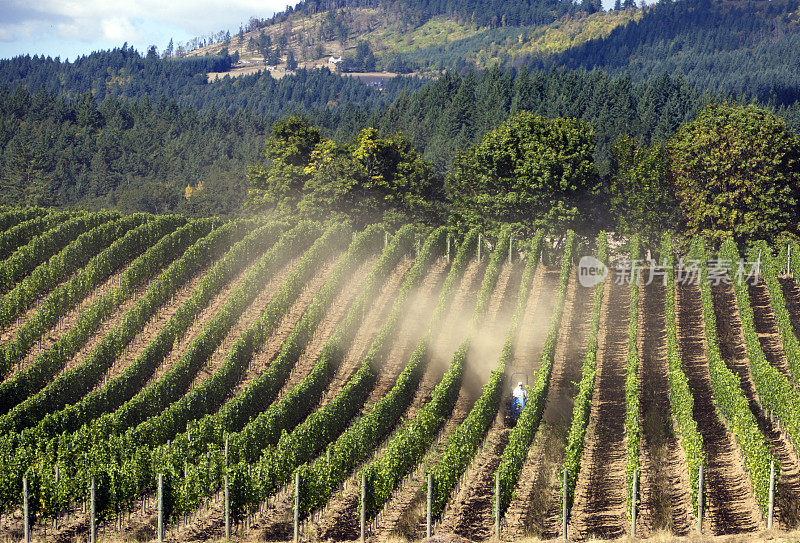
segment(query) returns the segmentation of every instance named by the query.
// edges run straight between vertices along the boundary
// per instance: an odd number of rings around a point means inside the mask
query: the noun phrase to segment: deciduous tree
[[[668,143],[671,167],[676,193],[688,231],[717,241],[732,237],[738,241],[758,239],[773,239],[784,231],[796,232],[800,213],[800,144],[796,135],[787,129],[783,120],[771,113],[755,106],[723,105],[708,105],[695,121],[684,124]]]
[[[583,226],[589,221],[594,200],[600,189],[600,180],[592,158],[595,147],[593,127],[573,119],[547,119],[524,112],[509,119],[494,130],[486,134],[479,144],[456,158],[449,184],[453,207],[452,221],[461,229],[468,229],[474,226],[492,227],[500,223],[520,223],[527,231],[543,226],[559,231]]]

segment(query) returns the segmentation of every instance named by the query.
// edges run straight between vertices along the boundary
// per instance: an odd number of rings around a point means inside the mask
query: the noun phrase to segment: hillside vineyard
[[[386,231],[375,225],[356,232],[343,224],[205,219],[137,214],[4,208],[0,213],[0,528],[2,538],[70,541],[100,536],[188,541],[227,537],[278,540],[422,539],[428,534],[455,533],[473,540],[540,538],[615,538],[631,534],[716,535],[796,528],[800,520],[800,302],[798,246],[771,247],[761,241],[745,254],[732,241],[713,252],[701,239],[647,246],[636,235],[612,252],[605,232],[592,239],[543,231],[524,239],[505,229],[495,238],[474,230],[458,238],[444,228]],[[507,409],[513,387],[525,382],[528,399],[519,414]],[[584,266],[588,256],[606,278],[597,282]]]

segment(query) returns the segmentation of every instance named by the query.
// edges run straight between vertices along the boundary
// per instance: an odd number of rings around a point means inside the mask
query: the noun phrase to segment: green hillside
[[[547,24],[490,27],[439,14],[414,24],[404,11],[385,8],[351,8],[312,14],[295,12],[278,23],[259,26],[233,35],[230,40],[205,46],[189,52],[189,56],[237,54],[239,62],[230,69],[232,75],[247,74],[277,61],[278,73],[285,72],[290,52],[300,68],[336,67],[330,57],[359,60],[358,44],[366,43],[375,58],[374,65],[344,66],[345,71],[366,71],[413,72],[435,76],[442,69],[441,60],[456,55],[477,68],[485,68],[499,64],[503,61],[533,55],[549,55],[563,52],[593,40],[607,37],[616,28],[641,19],[643,12],[637,9],[603,12],[566,14]]]

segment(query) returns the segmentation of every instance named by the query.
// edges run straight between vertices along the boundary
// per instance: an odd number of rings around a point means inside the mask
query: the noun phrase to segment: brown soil
[[[10,333],[10,329],[17,329],[40,308],[45,299],[59,286],[70,281],[75,274],[77,274],[77,270],[75,270],[60,279],[56,285],[51,288],[47,288],[45,291],[37,293],[37,297],[27,302],[22,310],[16,316],[13,321],[0,328],[0,335],[4,336]],[[16,287],[18,283],[24,281],[25,277],[23,277],[6,292],[0,291],[0,302],[10,292]]]
[[[480,284],[480,273],[485,267],[475,260],[468,265],[455,292],[449,309],[438,335],[434,340],[429,360],[419,388],[404,417],[406,421],[414,419],[418,411],[429,401],[433,390],[450,362],[455,351],[466,333],[466,322],[463,316],[472,313],[477,301],[475,296]],[[414,504],[418,493],[423,483],[423,471],[419,468],[402,483],[376,520],[374,533],[378,534],[378,540],[387,537],[410,510],[416,510]],[[465,396],[461,394],[458,399],[452,415],[439,435],[433,450],[424,461],[425,465],[432,465],[439,457],[443,449],[445,436],[450,434],[466,416],[469,409]],[[409,528],[417,530],[419,523],[409,522]],[[374,456],[380,455],[380,449]]]
[[[223,364],[230,348],[239,337],[249,328],[253,325],[281,288],[290,274],[294,271],[300,261],[299,257],[294,259],[271,276],[263,287],[242,313],[223,339],[212,355],[198,372],[188,390],[193,389],[216,372]],[[322,265],[300,292],[298,296],[290,306],[273,333],[284,339],[290,332],[317,291],[324,282],[335,263],[335,259]]]
[[[727,366],[740,378],[741,387],[749,403],[750,408],[773,454],[780,463],[780,476],[777,482],[775,515],[784,526],[797,526],[800,509],[800,460],[787,434],[776,420],[768,415],[760,402],[747,355],[742,325],[734,291],[730,284],[716,285],[712,288],[721,353]],[[779,358],[778,353],[773,353],[773,358]],[[776,347],[783,353],[779,342]]]
[[[753,311],[755,328],[764,353],[768,362],[782,373],[791,381],[791,374],[772,306],[769,291],[763,280],[757,285],[749,285],[751,307]]]
[[[413,259],[406,256],[395,268],[387,279],[380,292],[364,317],[341,363],[337,368],[335,375],[317,409],[321,409],[338,394],[340,390],[359,369],[363,358],[366,354],[375,336],[379,331],[391,309],[392,302],[403,281],[404,277],[413,265]]]
[[[293,535],[293,511],[294,497],[292,485],[285,485],[276,495],[268,499],[264,512],[259,516],[248,533],[255,539],[261,541],[284,541],[291,540]]]
[[[91,336],[87,342],[73,358],[69,360],[61,372],[71,370],[83,363],[100,343],[104,337],[121,324],[126,313],[135,306],[139,298],[146,290],[146,286],[141,286],[134,294],[114,310],[108,319],[103,322],[98,330]]]
[[[446,260],[442,259],[433,265],[414,294],[410,296],[399,326],[398,332],[386,357],[375,387],[361,411],[361,416],[369,411],[376,402],[390,391],[406,364],[416,345],[428,328],[447,266]]]
[[[502,457],[503,452],[508,443],[510,429],[504,426],[502,411],[495,418],[482,447],[478,452],[473,464],[467,472],[463,486],[448,506],[441,525],[437,530],[441,533],[453,532],[474,541],[485,541],[494,535],[494,526],[493,509],[495,489],[495,473]]]
[[[650,285],[640,285],[638,324],[640,366],[639,370],[640,408],[639,416],[640,432],[640,505],[637,535],[646,537],[661,530],[678,535],[687,535],[691,524],[691,496],[684,452],[676,435],[669,396],[668,368],[666,339],[665,286],[655,280]]]
[[[678,336],[683,368],[693,393],[694,407],[694,417],[703,440],[708,464],[705,471],[706,501],[704,532],[710,534],[730,534],[756,531],[761,525],[761,516],[750,481],[746,473],[741,453],[731,433],[716,410],[710,374],[700,287],[695,284],[680,284],[677,289],[676,304]]]
[[[390,391],[411,353],[429,325],[447,265],[446,260],[442,259],[433,265],[414,295],[410,298],[398,334],[386,359],[384,369],[378,379],[378,383],[368,401],[362,409],[362,415],[368,412],[376,401]],[[358,514],[357,510],[359,493],[358,474],[354,473],[344,483],[339,490],[339,495],[334,495],[319,516],[319,520],[308,527],[323,538],[341,540],[358,538]],[[382,448],[378,446],[367,461],[374,459]]]
[[[242,270],[235,278],[222,287],[219,293],[211,299],[209,303],[179,339],[175,341],[171,350],[164,358],[143,388],[147,388],[162,377],[185,353],[191,344],[225,304],[233,291],[243,282],[247,272],[251,269],[252,265]],[[166,318],[162,319],[166,322]]]
[[[417,537],[423,532],[421,503],[424,480],[424,467],[434,466],[439,459],[451,435],[464,420],[479,394],[481,386],[489,374],[490,359],[494,361],[491,370],[496,365],[513,309],[514,293],[519,289],[519,268],[506,264],[501,271],[491,297],[483,322],[473,334],[464,377],[454,408],[431,449],[414,472],[407,476],[376,520],[374,530],[379,539],[385,534],[396,531],[407,537]],[[451,307],[450,318],[463,321],[463,308],[459,319],[458,303]],[[440,345],[434,348],[434,358],[442,355],[441,349],[449,350],[450,345]],[[445,361],[440,359],[430,366],[438,374],[435,368]],[[450,329],[446,324],[442,329],[442,340]],[[416,416],[417,409],[412,407],[408,414]],[[478,281],[472,281],[473,290],[478,287]],[[471,279],[465,275],[462,286]],[[421,400],[419,395],[415,400]]]
[[[113,288],[117,286],[119,278],[126,271],[123,269],[112,276],[96,288],[85,298],[70,310],[64,313],[57,323],[43,334],[40,340],[35,343],[20,362],[19,361],[7,378],[11,378],[14,374],[26,370],[41,353],[50,350],[57,341],[69,330],[74,326],[81,314],[87,310],[99,297],[104,296]],[[25,323],[37,313],[45,298],[41,298],[37,304],[26,312],[23,317],[15,321],[13,326],[2,332],[2,344],[16,338],[19,330]],[[130,298],[137,298],[137,292]]]
[[[508,334],[508,330],[513,313],[521,279],[521,268],[511,264],[505,264],[502,268],[493,291],[486,313],[470,339],[470,347],[466,362],[463,386],[471,387],[478,395],[483,385],[488,379],[491,372],[495,370],[504,344]]]
[[[365,316],[345,357],[341,366],[347,366],[347,371],[337,370],[337,375],[355,373],[374,336],[377,332],[404,277],[413,264],[413,259],[406,257],[396,266],[387,279],[375,301]],[[251,533],[273,534],[282,539],[290,530],[292,499],[292,489],[285,487],[269,500],[267,509],[249,529]],[[213,506],[206,512],[200,512],[187,528],[183,530],[178,539],[182,541],[204,540],[222,535],[224,531],[223,519],[221,505]],[[346,382],[343,378],[341,381],[330,386],[326,398],[318,408],[322,407],[326,401],[330,401]]]
[[[465,315],[470,316],[474,311],[477,301],[476,296],[481,282],[481,273],[484,269],[484,265],[474,260],[466,268],[460,282],[459,287],[455,290],[451,304],[437,336],[433,341],[431,351],[420,386],[405,416],[406,420],[413,420],[419,410],[430,401],[430,394],[441,379],[444,373],[448,369],[454,353],[466,336],[468,321]]]
[[[18,316],[11,322],[5,326],[0,327],[0,343],[7,343],[16,337],[20,329],[40,308],[44,300],[44,297],[37,299],[34,305]]]
[[[212,264],[208,266],[198,273],[177,290],[170,300],[160,307],[156,312],[128,344],[121,355],[117,357],[103,377],[102,382],[94,388],[98,388],[113,379],[119,377],[126,368],[135,361],[182,305],[189,299],[207,271],[211,268]]]
[[[443,516],[443,520],[438,532],[451,532],[475,540],[486,540],[494,535],[493,503],[495,488],[495,475],[512,430],[504,424],[504,408],[509,392],[515,383],[506,383],[496,415],[483,446],[464,476],[460,491],[456,492]],[[549,329],[555,300],[552,295],[538,296],[534,307],[528,308],[516,341],[519,346],[505,373],[511,378],[515,372],[525,372],[532,378],[540,363],[541,351]],[[556,291],[560,270],[546,270],[540,279],[548,295]],[[570,319],[575,290],[571,284],[566,318]],[[542,286],[537,289],[542,293]]]
[[[528,384],[532,385],[533,373],[539,369],[541,362],[541,353],[550,327],[552,315],[555,303],[555,294],[560,276],[560,270],[555,268],[548,269],[543,266],[539,266],[534,278],[520,325],[514,348],[514,357],[506,371],[510,375],[514,372],[524,372],[528,374]]]
[[[461,388],[452,412],[442,428],[437,435],[431,447],[415,469],[401,483],[376,519],[370,541],[381,542],[393,535],[408,540],[422,539],[425,535],[425,471],[436,465],[441,458],[449,437],[467,417],[474,399],[468,396],[465,389]]]
[[[310,372],[320,355],[325,343],[331,336],[363,285],[365,279],[378,258],[373,256],[359,266],[345,283],[343,287],[333,300],[316,329],[308,345],[298,359],[276,399],[280,399],[301,382],[304,377]],[[274,358],[270,345],[276,342],[270,339],[266,348],[259,351],[254,357],[251,363],[250,370],[243,380],[236,387],[233,396],[238,395],[257,377],[266,370]],[[277,346],[279,350],[283,342],[282,338]]]
[[[149,496],[144,509],[141,500],[137,500],[136,508],[119,516],[112,516],[97,526],[98,541],[146,541],[155,539],[156,503],[154,496]],[[31,540],[62,543],[69,543],[75,541],[89,541],[89,527],[88,514],[84,511],[86,504],[82,502],[71,506],[68,512],[59,516],[56,527],[51,520],[45,523],[39,522],[35,524],[31,533]],[[18,508],[10,514],[0,515],[0,541],[18,541],[22,539],[22,515]]]
[[[795,335],[800,337],[800,288],[795,280],[792,276],[781,276],[779,279],[786,303],[787,308]]]
[[[190,518],[180,521],[177,526],[173,526],[173,535],[172,540],[181,542],[196,541],[205,541],[223,539],[225,534],[224,515],[224,498],[222,492],[217,492],[214,496],[207,500],[206,505],[200,507]],[[232,532],[236,532],[232,523]]]
[[[483,386],[496,366],[501,353],[515,305],[521,277],[519,266],[506,263],[501,270],[491,296],[487,310],[478,327],[472,334],[458,401],[463,403],[463,410],[471,409],[481,393]],[[486,448],[481,448],[451,493],[449,502],[442,514],[442,519],[435,531],[450,531],[451,526],[464,531],[469,531],[471,527],[479,528],[483,524],[484,496],[480,488],[485,477],[491,478],[496,467],[495,457],[483,458]],[[507,434],[499,435],[485,438],[486,447],[493,449],[507,444]],[[453,426],[443,438],[442,451],[458,426]],[[420,517],[419,530],[424,528]]]
[[[625,424],[626,410],[625,387],[629,313],[629,286],[606,281],[604,307],[602,312],[598,347],[595,392],[591,407],[591,416],[584,444],[585,451],[583,455],[575,491],[575,497],[570,525],[570,537],[574,539],[584,539],[591,536],[606,538],[621,537],[628,529],[626,510],[626,443]]]
[[[576,384],[580,379],[591,315],[593,290],[578,286],[574,274],[567,291],[562,321],[566,325],[560,326],[546,405],[540,425],[522,468],[514,493],[514,497],[506,513],[504,534],[509,538],[516,539],[531,533],[547,537],[557,537],[560,533],[560,525],[558,521],[559,491],[558,471],[564,459],[567,435],[577,388]],[[553,299],[550,309],[538,319],[546,331],[552,311]],[[546,292],[554,292],[557,286],[558,276],[557,272],[551,279],[552,285],[546,288]],[[542,347],[540,344],[536,355],[537,367]],[[539,333],[543,345],[546,332]]]

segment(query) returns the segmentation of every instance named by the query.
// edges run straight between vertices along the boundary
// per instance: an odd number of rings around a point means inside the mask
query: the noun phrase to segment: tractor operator
[[[515,400],[521,400],[523,407],[527,400],[527,392],[524,387],[522,382],[520,381],[515,389],[513,390],[512,395]]]

